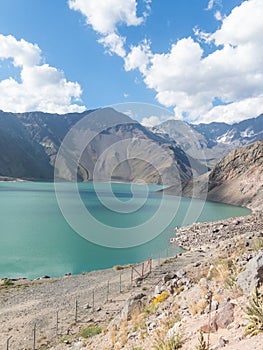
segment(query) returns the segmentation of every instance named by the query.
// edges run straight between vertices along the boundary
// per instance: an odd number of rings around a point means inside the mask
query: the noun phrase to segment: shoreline
[[[164,280],[165,276],[178,271],[184,275],[184,271],[192,271],[208,269],[214,258],[221,256],[222,251],[228,251],[228,246],[232,248],[241,241],[247,242],[258,236],[263,237],[263,228],[262,213],[253,213],[252,215],[225,220],[226,228],[236,227],[236,231],[230,231],[232,235],[218,242],[209,241],[209,244],[196,244],[182,254],[178,254],[174,257],[163,259],[159,262],[154,259],[152,274],[142,280],[137,280],[137,274],[131,284],[131,266],[121,270],[108,269],[92,271],[84,274],[73,275],[55,278],[30,281],[26,280],[18,280],[13,285],[0,287],[0,329],[2,336],[0,340],[0,346],[5,347],[7,337],[12,335],[12,346],[19,348],[29,348],[32,343],[32,330],[35,322],[37,326],[37,337],[42,340],[45,345],[51,342],[52,349],[68,349],[69,344],[77,344],[79,337],[79,331],[88,324],[92,324],[110,327],[123,311],[128,299],[137,295],[155,295],[157,286]],[[197,224],[210,229],[204,233],[208,237],[219,226],[220,222],[203,223]],[[101,338],[94,337],[93,347],[87,347],[91,349],[106,349],[95,341]],[[197,223],[188,227],[188,237],[191,237],[191,232],[195,232]],[[58,335],[56,335],[56,310],[58,310],[59,324]],[[78,321],[74,322],[76,299],[78,304]],[[255,221],[255,217],[257,221],[253,227],[250,221],[246,222],[246,219]],[[69,343],[60,342],[61,339],[69,340]],[[107,295],[107,281],[109,281],[109,291]]]

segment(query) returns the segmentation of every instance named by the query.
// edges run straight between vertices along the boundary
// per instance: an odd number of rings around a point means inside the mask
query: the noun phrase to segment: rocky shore
[[[243,236],[249,232],[252,234],[262,231],[263,213],[260,211],[255,211],[251,215],[239,217],[234,219],[232,218],[211,223],[211,222],[196,223],[192,225],[180,228],[176,230],[176,241],[178,245],[186,249],[190,249],[193,247],[201,247],[206,246],[207,250],[211,245],[217,245],[223,241]]]

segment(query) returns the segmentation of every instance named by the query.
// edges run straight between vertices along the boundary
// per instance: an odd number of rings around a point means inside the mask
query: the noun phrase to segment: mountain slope
[[[194,192],[194,197],[201,198],[206,198],[209,200],[228,203],[238,205],[247,206],[263,210],[263,141],[259,141],[250,145],[234,150],[216,164],[212,171],[197,178],[195,182],[189,181],[183,188],[182,193],[178,193],[177,187],[173,186],[165,190],[167,193],[186,196],[193,196],[193,190]]]
[[[0,129],[1,143],[0,164],[0,176],[6,177],[10,176],[36,180],[52,180],[55,161],[60,145],[67,133],[71,130],[72,141],[67,150],[67,158],[63,167],[59,171],[59,176],[64,179],[72,179],[78,151],[84,145],[83,152],[80,159],[78,173],[79,180],[94,180],[93,173],[96,167],[97,180],[104,181],[111,179],[117,181],[136,181],[141,179],[147,182],[172,184],[185,181],[192,177],[192,173],[198,174],[205,173],[208,169],[186,155],[182,149],[173,141],[167,141],[154,134],[127,116],[110,108],[93,111],[87,111],[80,114],[76,113],[60,115],[37,112],[17,114],[0,112]]]

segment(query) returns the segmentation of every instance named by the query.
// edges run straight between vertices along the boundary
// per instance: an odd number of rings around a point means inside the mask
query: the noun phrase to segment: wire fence
[[[163,251],[143,262],[126,267],[119,267],[120,269],[112,279],[106,281],[100,285],[87,290],[87,296],[84,303],[83,297],[72,300],[71,296],[68,300],[64,300],[59,309],[54,305],[52,321],[47,323],[40,319],[35,319],[29,328],[23,348],[37,350],[38,348],[40,339],[48,339],[48,337],[55,339],[62,336],[66,336],[70,335],[71,329],[71,325],[86,323],[91,320],[95,313],[103,308],[108,307],[110,311],[117,311],[112,309],[112,299],[130,291],[144,280],[151,276],[152,272],[157,270],[164,260],[172,256],[176,256],[180,251],[174,244],[169,244],[169,246]],[[11,350],[14,343],[21,341],[16,334],[11,334],[6,340],[6,349]]]

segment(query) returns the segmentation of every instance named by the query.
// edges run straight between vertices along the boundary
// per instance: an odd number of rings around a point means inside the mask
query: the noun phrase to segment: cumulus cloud
[[[229,16],[224,18],[220,28],[213,33],[195,33],[201,35],[201,42],[191,37],[181,39],[172,45],[169,52],[161,54],[152,54],[149,50],[145,53],[146,57],[136,62],[142,62],[140,70],[143,74],[144,81],[148,87],[155,90],[158,102],[167,107],[174,107],[175,115],[183,116],[192,121],[209,121],[217,119],[222,121],[231,122],[255,116],[262,112],[263,60],[263,22],[261,16],[263,12],[263,2],[259,0],[251,0],[243,2],[240,6],[233,9]],[[214,50],[206,56],[202,47],[202,40],[214,45]],[[126,68],[136,68],[136,64],[127,63],[127,58],[124,64]],[[222,106],[215,106],[215,101],[221,101]]]
[[[124,67],[126,71],[130,71],[135,69],[139,69],[141,73],[146,74],[147,70],[147,68],[149,65],[151,57],[153,56],[151,52],[150,45],[149,41],[145,40],[142,43],[136,46],[131,46],[130,51],[125,58],[125,65]]]
[[[124,48],[125,38],[115,33],[111,33],[99,39],[98,42],[104,45],[105,49],[109,51],[107,52],[110,54],[116,54],[119,56],[123,58],[126,56],[126,52]]]
[[[126,53],[124,47],[125,39],[118,34],[117,26],[123,24],[127,26],[136,26],[141,25],[147,15],[146,11],[142,17],[137,17],[137,4],[136,0],[83,0],[69,0],[68,2],[70,9],[78,11],[84,15],[87,23],[89,25],[100,35],[99,42],[103,44],[107,51],[119,55],[120,57],[124,57]],[[150,1],[145,0],[147,11],[149,11]]]
[[[156,93],[156,98],[159,103],[167,107],[174,108],[174,114],[180,118],[185,118],[194,122],[200,121],[207,122],[214,120],[232,122],[255,116],[262,112],[263,60],[263,23],[261,14],[263,13],[263,0],[246,0],[232,10],[228,16],[224,16],[221,12],[221,0],[210,0],[206,10],[214,10],[214,15],[220,25],[219,29],[212,33],[206,33],[199,29],[194,29],[194,36],[180,39],[172,45],[168,52],[155,54],[151,49],[150,41],[146,40],[136,45],[131,46],[127,51],[125,47],[125,38],[118,33],[118,25],[137,26],[143,23],[145,16],[137,17],[137,0],[69,0],[69,5],[71,9],[79,11],[85,16],[87,22],[94,30],[100,34],[99,42],[103,44],[107,50],[118,55],[123,58],[125,71],[139,70],[147,87],[153,89]],[[149,12],[151,0],[143,0]],[[205,51],[203,45],[210,45],[209,52]],[[144,123],[150,123],[155,120],[152,118]]]
[[[0,81],[0,88],[1,92],[0,101],[0,109],[12,112],[22,112],[35,110],[54,113],[64,113],[76,111],[82,111],[86,108],[78,104],[82,93],[80,85],[66,80],[63,72],[54,67],[52,67],[47,64],[41,64],[42,60],[40,48],[35,44],[29,43],[23,39],[19,40],[10,35],[8,36],[0,35],[0,60],[11,59],[14,66],[20,68],[20,81],[15,80],[13,77]]]
[[[149,116],[151,117],[146,117],[142,119],[141,124],[146,127],[152,127],[160,124],[161,122],[160,118],[156,116]]]

